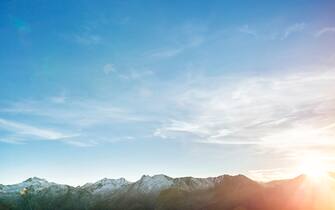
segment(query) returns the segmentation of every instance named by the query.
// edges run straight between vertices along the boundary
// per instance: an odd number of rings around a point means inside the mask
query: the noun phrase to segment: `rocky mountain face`
[[[127,210],[129,209],[134,210],[138,209],[153,210],[177,209],[188,210],[202,210],[200,209],[213,210],[219,209],[226,210],[321,210],[334,209],[335,206],[333,181],[328,181],[331,183],[314,183],[304,176],[300,176],[294,179],[261,183],[252,180],[242,175],[232,176],[226,175],[210,178],[196,178],[190,177],[176,178],[172,178],[165,175],[157,175],[153,176],[144,176],[139,180],[135,182],[129,182],[123,178],[117,179],[103,179],[94,183],[89,183],[79,187],[74,187],[66,185],[61,185],[54,183],[35,177],[18,184],[12,185],[0,185],[0,210],[83,210]],[[326,190],[319,185],[328,186]]]

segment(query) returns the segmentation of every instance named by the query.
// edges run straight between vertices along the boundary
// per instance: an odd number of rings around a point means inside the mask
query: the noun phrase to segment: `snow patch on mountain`
[[[99,193],[112,192],[117,190],[130,184],[132,182],[130,182],[123,178],[115,179],[109,179],[105,178],[103,179],[98,181],[94,183],[90,183],[86,184],[81,188],[88,190],[93,193]]]
[[[152,176],[144,175],[142,178],[133,185],[133,189],[137,190],[140,192],[146,193],[157,192],[168,188],[172,186],[174,183],[172,178],[165,175],[156,175]]]
[[[178,178],[174,179],[174,187],[190,191],[198,189],[206,189],[211,188],[215,186],[215,184],[211,178],[201,178],[185,177],[181,177],[183,178]]]
[[[46,181],[45,179],[41,179],[37,177],[32,177],[34,178],[30,178],[21,183],[17,184],[9,185],[5,185],[0,188],[0,192],[5,193],[18,193],[25,189],[30,189],[35,191],[39,191],[46,188],[57,184],[50,182]]]

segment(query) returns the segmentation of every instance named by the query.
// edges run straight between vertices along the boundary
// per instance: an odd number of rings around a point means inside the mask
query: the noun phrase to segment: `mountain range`
[[[18,184],[10,185],[0,185],[0,210],[178,210],[275,210],[328,210],[335,209],[335,195],[334,174],[330,174],[326,180],[315,181],[311,180],[306,176],[302,175],[292,179],[273,181],[265,183],[255,181],[243,175],[232,176],[228,175],[206,178],[195,178],[191,177],[173,178],[165,175],[143,176],[137,182],[130,182],[123,178],[117,179],[103,179],[94,183],[90,183],[76,187],[58,184],[36,177],[30,178]]]

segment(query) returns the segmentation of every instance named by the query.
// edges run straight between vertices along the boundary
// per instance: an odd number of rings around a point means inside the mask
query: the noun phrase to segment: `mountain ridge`
[[[54,210],[55,208],[59,210],[79,210],[83,209],[92,210],[170,210],[174,209],[193,210],[199,210],[201,209],[212,210],[220,209],[225,210],[271,210],[329,210],[335,207],[334,196],[331,200],[327,200],[321,204],[315,205],[324,196],[316,196],[319,190],[304,174],[290,179],[273,181],[264,183],[253,180],[241,174],[237,175],[224,175],[206,178],[184,177],[173,178],[163,174],[153,175],[154,176],[144,175],[138,180],[134,182],[129,182],[124,178],[112,179],[104,178],[93,183],[88,183],[76,187],[54,183],[37,177],[30,178],[20,183],[12,185],[0,185],[0,210]],[[301,198],[307,198],[302,204]],[[331,208],[327,208],[329,204]]]
[[[156,175],[142,175],[141,178],[136,181],[129,181],[126,179],[122,177],[118,178],[108,178],[106,177],[99,180],[95,182],[88,182],[84,184],[75,186],[76,185],[65,184],[61,184],[54,182],[49,181],[46,179],[38,177],[30,177],[21,182],[13,184],[1,184],[0,182],[0,187],[22,186],[27,185],[44,185],[42,184],[49,185],[60,185],[72,187],[77,188],[88,188],[92,186],[93,185],[106,184],[116,182],[114,183],[120,182],[126,184],[131,184],[156,180],[157,181],[162,181],[163,176],[164,177],[168,180],[173,180],[177,182],[184,180],[190,179],[191,180],[204,180],[211,181],[214,183],[219,183],[223,178],[234,177],[243,177],[249,179],[253,181],[258,182],[258,181],[251,179],[250,178],[246,176],[241,174],[233,175],[226,174],[218,176],[201,178],[190,176],[176,177],[174,178],[164,174],[158,174]]]

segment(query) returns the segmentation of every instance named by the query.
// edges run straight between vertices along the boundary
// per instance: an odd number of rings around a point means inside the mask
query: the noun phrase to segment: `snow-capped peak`
[[[131,183],[126,180],[127,179],[122,178],[116,179],[111,179],[105,178],[103,179],[98,181],[94,183],[86,184],[83,187],[83,189],[86,189],[94,193],[111,192],[119,189]]]
[[[201,178],[185,177],[181,177],[183,178],[178,178],[174,179],[175,184],[174,186],[178,188],[182,188],[182,189],[191,191],[197,189],[205,189],[209,188],[214,187],[215,184],[211,178]]]
[[[36,177],[31,177],[33,178],[29,178],[22,183],[28,183],[33,185],[33,184],[48,183],[48,181],[44,179]]]
[[[142,192],[147,192],[145,193],[151,192],[155,192],[168,188],[174,184],[174,183],[172,178],[165,175],[155,175],[153,176],[143,175],[141,179],[134,184],[134,188]]]
[[[25,189],[29,189],[28,188],[35,191],[38,191],[48,187],[52,185],[54,185],[54,183],[49,182],[44,179],[42,179],[37,177],[33,177],[26,180],[21,183],[11,185],[7,185],[3,187],[1,191],[7,193],[15,193],[20,192]]]

